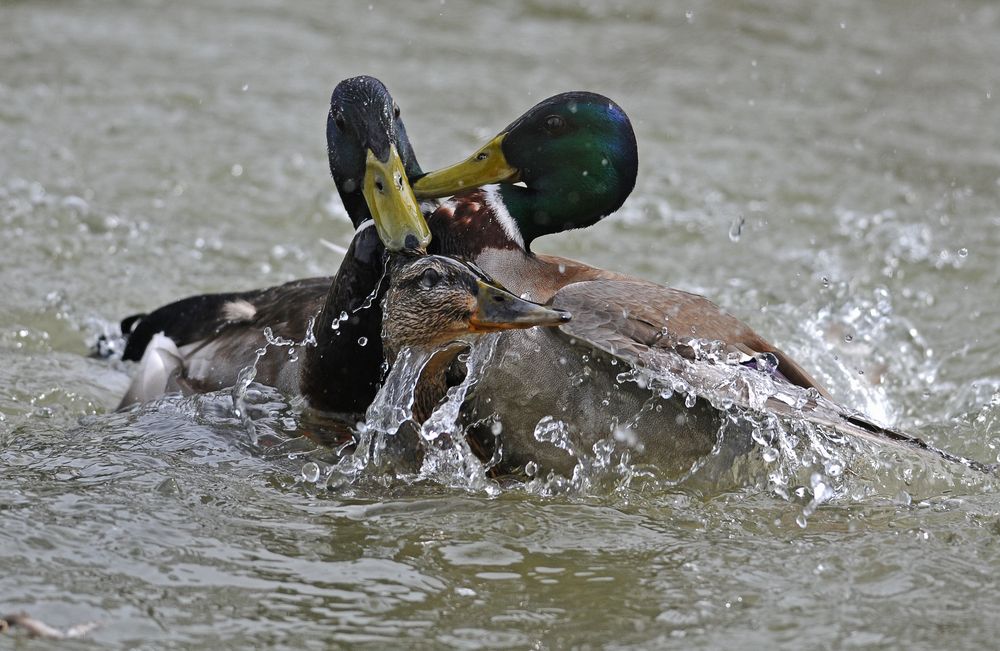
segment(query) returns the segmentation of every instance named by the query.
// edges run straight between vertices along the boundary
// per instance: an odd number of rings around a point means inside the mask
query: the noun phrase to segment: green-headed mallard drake
[[[122,358],[140,362],[133,382],[120,407],[153,399],[171,390],[210,391],[235,385],[241,370],[256,364],[256,379],[292,395],[303,394],[316,409],[344,413],[363,413],[379,388],[383,364],[380,303],[386,244],[390,249],[424,248],[430,235],[407,178],[421,174],[395,103],[382,83],[370,77],[357,77],[340,82],[333,92],[326,126],[330,169],[346,209],[357,230],[336,276],[301,280],[266,289],[191,297],[122,321],[122,331],[128,338]],[[296,357],[272,342],[309,342]],[[390,226],[381,218],[386,214],[394,215]],[[257,350],[267,347],[258,360]],[[398,223],[404,231],[393,230]]]
[[[470,423],[492,417],[502,422],[501,446],[505,470],[516,471],[529,462],[563,473],[572,472],[576,454],[588,454],[596,441],[617,436],[634,444],[633,453],[663,468],[684,472],[716,447],[728,417],[719,405],[766,407],[773,412],[798,416],[858,437],[930,448],[921,441],[874,424],[829,399],[828,393],[794,360],[706,298],[557,257],[532,254],[530,246],[535,237],[592,224],[619,208],[634,186],[637,169],[637,145],[628,117],[614,102],[597,94],[577,92],[559,95],[541,102],[462,163],[425,175],[413,184],[417,197],[439,197],[457,186],[466,190],[444,202],[427,218],[434,236],[431,252],[442,246],[473,261],[511,291],[571,312],[575,319],[563,328],[516,331],[502,336],[495,359],[477,387],[466,414]],[[632,368],[671,372],[677,386],[647,386],[647,375],[627,372]],[[775,393],[758,404],[747,383],[765,379],[774,385]],[[749,444],[748,431],[736,437],[736,448]],[[730,389],[720,391],[711,382],[730,382]]]

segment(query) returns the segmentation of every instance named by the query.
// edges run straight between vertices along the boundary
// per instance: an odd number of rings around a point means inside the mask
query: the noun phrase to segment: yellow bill
[[[502,143],[507,133],[501,133],[463,162],[429,173],[415,182],[413,188],[415,195],[422,199],[450,196],[461,191],[492,183],[505,182],[516,182],[520,172],[508,163],[502,150]]]
[[[375,222],[380,239],[389,251],[414,250],[425,251],[431,239],[430,230],[407,178],[405,170],[395,145],[391,145],[388,160],[383,163],[369,148],[366,160],[366,170],[363,183],[363,193]]]

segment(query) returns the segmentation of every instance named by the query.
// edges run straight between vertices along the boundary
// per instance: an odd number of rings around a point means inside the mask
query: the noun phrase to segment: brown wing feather
[[[825,395],[827,391],[786,354],[762,338],[744,323],[704,297],[637,279],[602,279],[568,284],[557,292],[552,305],[571,311],[575,318],[562,330],[598,345],[603,342],[613,354],[635,355],[634,344],[639,343],[648,347],[677,349],[683,355],[686,340],[696,338],[722,342],[728,350],[742,353],[751,357],[759,353],[773,353],[778,360],[778,369],[791,383],[804,388],[815,388]]]
[[[939,449],[916,437],[873,423],[865,417],[838,404],[799,366],[737,319],[703,297],[637,280],[599,280],[568,285],[555,294],[552,305],[573,313],[573,320],[560,328],[565,335],[583,340],[638,367],[674,373],[693,386],[721,386],[729,384],[737,372],[748,370],[723,364],[689,363],[684,340],[690,336],[723,342],[728,349],[751,355],[760,352],[771,352],[778,358],[780,372],[796,387],[817,389],[821,395],[809,397],[804,404],[798,405],[801,394],[788,396],[783,392],[767,399],[765,404],[772,413],[806,420],[858,438],[882,444],[891,443],[922,450],[980,471],[993,472],[994,466],[975,462]],[[730,397],[745,407],[750,406],[749,396],[730,392]]]

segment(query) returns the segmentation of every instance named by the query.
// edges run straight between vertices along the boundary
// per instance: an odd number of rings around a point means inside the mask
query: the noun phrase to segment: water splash
[[[255,380],[257,373],[257,366],[271,347],[288,347],[291,362],[297,361],[297,349],[307,346],[312,346],[316,345],[314,330],[317,315],[313,315],[307,324],[306,333],[302,341],[296,341],[275,335],[270,327],[264,327],[263,332],[265,344],[256,350],[254,361],[239,371],[236,382],[231,390],[232,407],[233,413],[242,423],[251,444],[256,445],[258,441],[258,434],[254,419],[250,417],[246,401],[248,389]]]
[[[469,393],[479,381],[486,369],[493,360],[500,334],[495,333],[479,338],[463,358],[466,369],[466,376],[460,384],[449,389],[444,400],[435,409],[421,427],[420,435],[424,445],[424,459],[419,473],[422,478],[473,491],[481,491],[493,495],[499,494],[499,486],[486,476],[487,468],[471,449],[460,419],[460,411]]]
[[[376,397],[366,413],[365,422],[368,433],[383,436],[393,436],[402,424],[412,419],[416,388],[421,374],[436,351],[432,350],[421,350],[407,347],[400,351]]]
[[[499,335],[488,335],[478,339],[459,360],[465,367],[465,378],[457,385],[449,388],[441,402],[421,425],[412,419],[418,382],[425,368],[439,350],[421,350],[405,348],[399,353],[362,423],[357,424],[355,449],[338,463],[327,468],[325,474],[327,485],[357,482],[360,478],[380,475],[405,482],[428,481],[492,495],[499,493],[498,485],[487,477],[487,468],[470,448],[460,416],[460,410],[466,398],[492,360]],[[419,459],[419,466],[414,469],[409,462]]]
[[[833,500],[909,492],[916,479],[929,474],[924,460],[909,459],[898,449],[883,450],[874,439],[847,435],[832,424],[842,410],[816,392],[787,384],[777,374],[777,359],[769,352],[752,357],[729,351],[717,341],[684,339],[685,355],[659,348],[632,367],[617,359],[617,384],[633,383],[651,396],[634,414],[624,414],[602,438],[579,438],[554,414],[540,420],[534,428],[534,439],[566,451],[576,460],[570,476],[540,474],[536,463],[522,489],[541,495],[632,490],[636,479],[661,488],[682,487],[701,471],[726,448],[726,439],[739,435],[749,439],[748,467],[756,468],[756,481],[777,496],[801,505],[798,521],[802,527],[819,506]],[[335,463],[305,468],[300,480],[330,487],[355,482],[364,477],[409,483],[423,481],[494,495],[501,489],[488,472],[499,456],[484,464],[470,448],[460,408],[493,359],[498,336],[481,337],[461,359],[466,371],[464,379],[450,390],[422,426],[412,421],[416,383],[433,354],[429,351],[402,350],[364,420],[355,427],[354,449]],[[690,409],[703,399],[724,415],[711,451],[700,457],[678,475],[665,480],[655,469],[635,464],[646,444],[634,431],[638,421],[658,415],[663,400],[680,400]],[[246,369],[233,393],[233,406],[253,438],[255,434],[240,398],[254,378],[254,367]],[[274,336],[269,330],[258,359],[271,347],[304,345]],[[572,380],[585,383],[594,380],[587,356],[585,372]],[[864,335],[871,330],[860,323],[853,331]],[[502,426],[494,435],[502,439]]]

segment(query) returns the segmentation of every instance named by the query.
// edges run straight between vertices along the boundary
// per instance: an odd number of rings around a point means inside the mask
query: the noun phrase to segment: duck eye
[[[562,131],[565,126],[565,122],[564,118],[558,115],[551,115],[545,118],[544,126],[547,131],[552,134],[556,134]]]
[[[393,113],[394,117],[398,119],[400,116],[401,111],[400,110],[399,106],[394,101],[393,106]]]
[[[338,112],[334,116],[334,121],[336,126],[340,131],[344,131],[346,127],[346,122],[342,114]]]
[[[425,289],[432,289],[440,280],[440,274],[436,269],[428,268],[422,274],[419,283]]]

